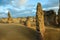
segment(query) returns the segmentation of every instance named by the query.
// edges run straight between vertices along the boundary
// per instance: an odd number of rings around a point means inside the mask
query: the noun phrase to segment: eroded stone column
[[[11,12],[8,12],[8,23],[12,23],[12,19],[10,13]]]
[[[36,18],[36,26],[37,32],[41,33],[42,37],[44,37],[45,30],[44,21],[44,14],[42,10],[41,4],[39,3],[38,2],[37,7]]]
[[[31,27],[31,24],[30,19],[31,18],[27,17],[26,24],[27,27]]]

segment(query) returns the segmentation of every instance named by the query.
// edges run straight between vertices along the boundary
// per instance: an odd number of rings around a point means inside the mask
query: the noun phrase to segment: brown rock
[[[8,23],[12,23],[12,19],[10,13],[11,12],[8,12]]]
[[[31,18],[27,17],[26,24],[27,27],[31,27],[31,24],[30,19]]]
[[[58,23],[60,26],[60,9],[59,7],[58,14]]]
[[[45,30],[44,23],[44,14],[42,10],[41,4],[39,3],[38,2],[37,7],[36,18],[36,24],[37,28],[36,26],[37,31],[41,33],[42,37],[44,37]]]
[[[56,12],[53,11],[55,10],[48,10],[50,11],[46,11],[44,12],[44,16],[45,24],[48,25],[56,25],[57,24],[56,21],[57,21],[56,18]]]

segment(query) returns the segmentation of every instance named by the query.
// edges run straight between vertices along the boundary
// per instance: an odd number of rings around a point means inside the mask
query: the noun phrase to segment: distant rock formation
[[[10,12],[8,10],[8,18],[11,18]]]
[[[57,24],[56,21],[57,21],[56,18],[56,12],[53,11],[55,10],[51,10],[47,11],[44,11],[44,15],[45,25],[56,25]]]
[[[44,22],[44,14],[42,10],[41,4],[39,3],[38,2],[37,7],[36,18],[36,27],[38,32],[41,33],[42,37],[44,38],[45,29]]]
[[[9,11],[8,12],[8,21],[6,22],[11,23],[12,23],[12,19]]]
[[[31,25],[30,18],[28,16],[26,20],[26,25],[27,27],[31,27]]]
[[[58,23],[60,26],[60,9],[59,7],[58,14]]]

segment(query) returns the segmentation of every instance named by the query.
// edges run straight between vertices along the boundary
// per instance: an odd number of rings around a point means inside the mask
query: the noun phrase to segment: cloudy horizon
[[[35,16],[36,14],[36,6],[39,1],[42,5],[43,10],[48,10],[52,9],[57,12],[58,12],[59,6],[59,0],[0,0],[0,18],[5,17],[7,17],[7,14],[9,10],[13,18],[14,17],[22,17],[31,16]]]

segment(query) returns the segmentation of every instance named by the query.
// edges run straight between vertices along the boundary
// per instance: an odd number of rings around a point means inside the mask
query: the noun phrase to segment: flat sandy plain
[[[0,24],[0,40],[37,40],[36,37],[36,31],[33,30],[29,28],[21,26],[18,24]]]
[[[0,40],[37,40],[37,39],[36,35],[38,33],[34,30],[30,28],[24,27],[18,24],[0,24]],[[46,35],[45,36],[46,40],[60,40],[60,29],[58,28],[46,27],[46,34],[45,32]]]

